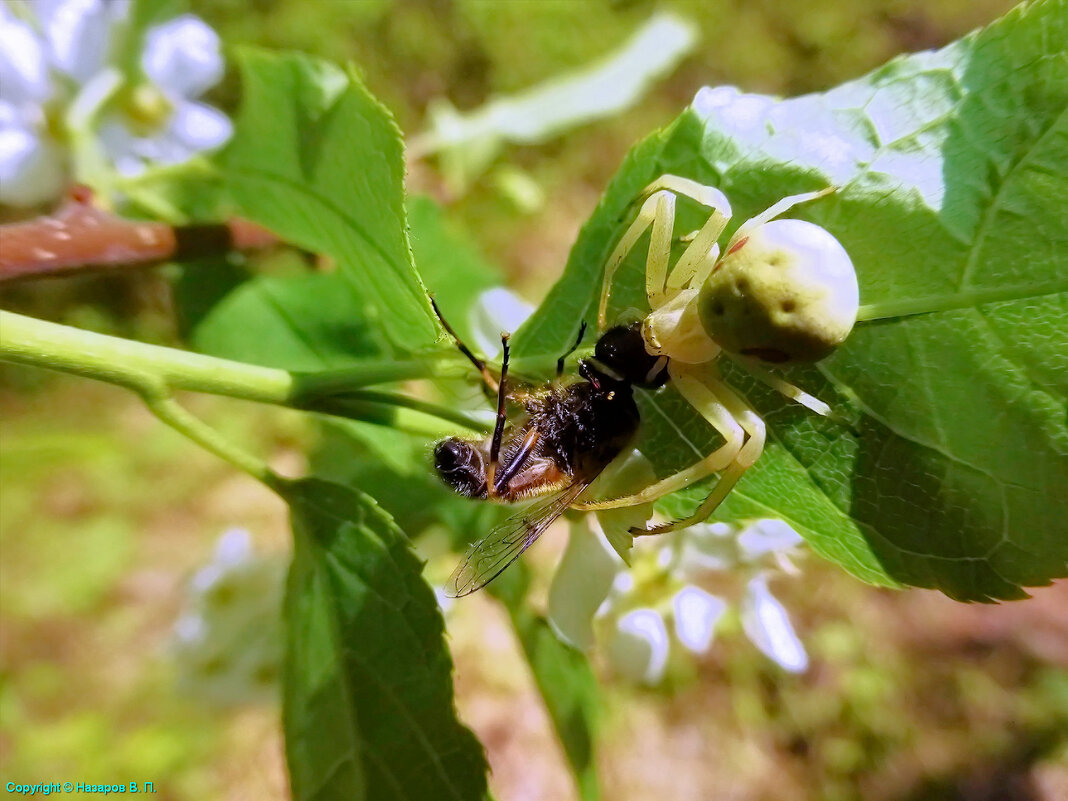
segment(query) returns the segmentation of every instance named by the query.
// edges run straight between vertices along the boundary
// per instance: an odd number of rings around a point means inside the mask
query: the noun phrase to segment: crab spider
[[[806,221],[776,218],[798,204],[815,200],[833,192],[834,188],[788,196],[740,225],[721,252],[718,242],[731,218],[731,206],[722,191],[685,178],[665,174],[644,189],[637,217],[622,235],[606,264],[598,314],[598,329],[605,330],[613,275],[647,229],[650,233],[645,285],[651,311],[642,321],[642,333],[648,353],[661,357],[677,390],[721,435],[725,442],[705,458],[633,495],[577,505],[585,510],[608,509],[650,502],[718,472],[719,481],[691,517],[631,532],[657,535],[706,520],[763,451],[766,425],[755,410],[721,379],[716,362],[721,355],[729,357],[776,391],[820,414],[829,415],[831,407],[764,368],[762,364],[810,362],[823,358],[846,339],[855,322],[860,295],[854,268],[842,245],[826,230]],[[672,269],[670,265],[677,197],[686,197],[711,210],[701,229],[683,238],[689,244]]]

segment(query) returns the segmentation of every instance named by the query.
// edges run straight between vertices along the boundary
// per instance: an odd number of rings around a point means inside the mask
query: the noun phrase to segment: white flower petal
[[[247,529],[236,527],[224,532],[217,541],[214,558],[217,563],[228,566],[236,566],[249,563],[253,555],[251,534]]]
[[[681,532],[681,552],[676,565],[676,570],[681,576],[695,578],[706,572],[717,572],[730,570],[737,566],[739,560],[738,547],[733,528],[727,524],[719,523],[709,524],[705,523],[694,526]]]
[[[796,634],[785,609],[769,591],[765,577],[761,575],[751,579],[741,603],[741,617],[744,631],[757,648],[787,671],[802,672],[808,668],[807,654]]]
[[[114,115],[105,118],[101,121],[97,135],[107,157],[115,166],[119,173],[126,176],[134,176],[144,171],[145,166],[144,159],[139,150],[139,139],[132,134]]]
[[[141,60],[145,74],[163,89],[180,97],[195,98],[220,81],[224,72],[224,64],[220,49],[220,38],[208,25],[194,15],[186,14],[151,29],[147,32],[145,50]]]
[[[802,543],[804,539],[790,526],[784,521],[777,519],[763,519],[756,522],[744,530],[738,537],[738,544],[745,558],[755,560],[766,554],[786,551]]]
[[[190,581],[190,588],[193,593],[201,596],[205,595],[222,582],[226,577],[226,571],[224,567],[214,562],[211,562],[197,570],[193,575]]]
[[[676,635],[682,645],[692,652],[700,654],[706,653],[712,642],[716,625],[727,609],[727,602],[697,587],[690,585],[680,590],[673,599]]]
[[[443,615],[447,614],[452,608],[456,599],[448,595],[443,587],[435,587],[434,590],[435,598],[440,609]]]
[[[198,615],[186,613],[175,622],[173,632],[175,639],[182,645],[190,646],[203,640],[207,629],[204,619]]]
[[[652,685],[660,681],[666,668],[669,646],[668,634],[663,618],[660,613],[650,608],[639,608],[628,613],[619,620],[608,654],[617,672],[633,680]]]
[[[14,104],[0,100],[0,130],[16,127],[30,128],[30,126],[25,124],[19,110]]]
[[[183,157],[174,161],[182,161],[197,152],[216,148],[222,145],[233,135],[233,125],[229,118],[217,109],[198,103],[182,102],[176,105],[168,125],[168,135],[188,150]]]
[[[51,5],[46,12],[41,13],[43,25],[51,50],[52,60],[56,67],[80,83],[86,82],[104,66],[111,42],[112,17],[104,0],[62,0]]]
[[[494,358],[501,350],[501,332],[513,332],[534,312],[534,307],[507,289],[498,287],[483,292],[470,310],[468,321],[474,343],[477,349],[490,359]]]
[[[6,14],[0,16],[0,98],[9,103],[43,102],[50,94],[52,89],[44,46],[28,25]]]
[[[593,644],[592,619],[612,588],[615,577],[623,563],[601,533],[579,523],[571,525],[568,545],[553,578],[548,601],[548,617],[558,636],[576,648],[585,650]]]
[[[66,183],[66,173],[61,149],[50,141],[36,136],[28,130],[17,127],[9,127],[0,131],[0,204],[21,207],[33,206],[58,198]]]

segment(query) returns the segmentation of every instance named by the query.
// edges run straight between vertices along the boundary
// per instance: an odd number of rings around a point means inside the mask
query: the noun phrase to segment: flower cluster
[[[746,636],[762,653],[790,672],[803,672],[809,662],[785,609],[769,590],[769,579],[777,575],[797,574],[788,554],[802,542],[800,536],[783,521],[766,519],[741,528],[721,523],[706,523],[657,538],[652,548],[638,547],[628,571],[597,526],[592,532],[577,524],[550,590],[549,616],[560,637],[585,650],[599,639],[617,672],[635,681],[655,685],[665,676],[672,640],[668,624],[673,628],[675,642],[693,654],[705,654],[712,645],[717,627],[734,606]],[[714,583],[715,594],[704,587]]]
[[[179,683],[187,692],[214,702],[234,703],[274,699],[280,669],[282,648],[281,608],[286,568],[285,559],[254,554],[249,531],[235,528],[227,531],[219,539],[213,559],[194,574],[189,583],[186,607],[174,625],[172,649],[179,673]]]
[[[91,182],[100,165],[133,175],[150,163],[175,164],[224,143],[232,134],[232,124],[224,114],[195,100],[220,80],[224,69],[218,36],[200,19],[192,15],[179,16],[145,31],[136,75],[125,75],[120,68],[122,46],[134,32],[130,30],[131,3],[127,0],[40,0],[0,5],[0,204],[27,207],[55,200],[71,180]]]

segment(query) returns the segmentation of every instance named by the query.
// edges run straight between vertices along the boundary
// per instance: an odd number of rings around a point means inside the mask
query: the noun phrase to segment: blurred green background
[[[248,528],[261,551],[285,551],[288,535],[283,503],[156,422],[131,397],[112,387],[5,366],[0,371],[0,655],[0,777],[18,781],[156,782],[160,799],[263,799],[287,797],[277,708],[267,705],[224,707],[190,699],[179,690],[167,646],[189,574],[210,558],[218,534],[234,525]],[[872,799],[876,801],[1068,799],[1068,583],[1040,590],[1031,601],[994,607],[963,606],[924,590],[895,593],[869,588],[810,557],[803,578],[775,591],[791,611],[814,664],[802,677],[785,676],[741,637],[726,631],[707,657],[678,672],[657,692],[622,684],[600,663],[608,710],[599,760],[607,799]],[[456,224],[532,303],[540,299],[563,268],[569,246],[631,144],[673,118],[702,85],[732,84],[749,91],[791,94],[823,89],[866,72],[899,53],[940,46],[1009,10],[1009,2],[950,0],[797,4],[771,0],[651,3],[639,0],[195,0],[189,7],[217,29],[226,43],[297,49],[358,65],[372,91],[389,107],[408,136],[425,130],[427,103],[444,96],[462,111],[589,63],[623,43],[656,9],[671,8],[695,21],[702,35],[694,54],[627,113],[538,146],[510,147],[461,194],[446,183],[432,158],[409,163],[409,186],[438,198]],[[488,598],[475,596],[449,613],[460,711],[488,749],[494,792],[501,801],[572,798],[572,781],[504,616]],[[168,344],[179,343],[168,270],[54,280],[0,289],[2,306],[80,326]],[[210,423],[290,471],[299,469],[313,429],[301,415],[198,398],[191,406]],[[544,195],[539,203],[524,203],[502,188],[516,171]],[[231,74],[209,99],[228,110],[236,108],[240,88]],[[548,569],[561,546],[545,543],[532,562]]]

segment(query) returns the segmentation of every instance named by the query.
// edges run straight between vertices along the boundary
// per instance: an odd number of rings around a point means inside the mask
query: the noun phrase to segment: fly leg
[[[503,355],[502,360],[501,378],[497,386],[497,409],[495,426],[491,441],[487,469],[487,489],[490,496],[495,495],[497,490],[495,476],[499,461],[500,452],[506,421],[507,381],[507,376],[510,350],[508,342],[509,334],[502,334],[501,338]]]

